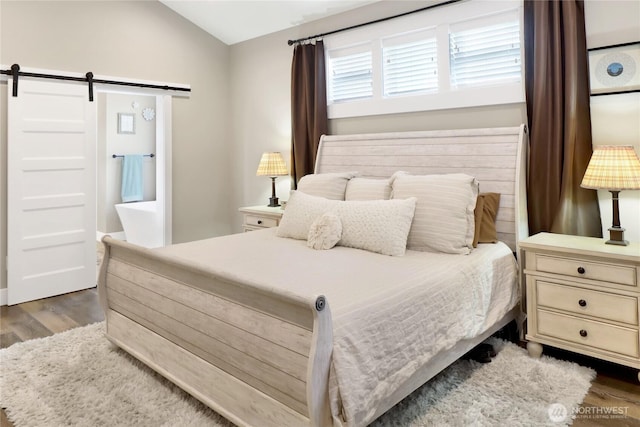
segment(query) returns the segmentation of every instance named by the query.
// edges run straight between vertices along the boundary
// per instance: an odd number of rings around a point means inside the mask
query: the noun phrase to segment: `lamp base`
[[[606,241],[606,244],[610,244],[624,246],[626,246],[630,243],[624,239],[624,233],[625,229],[620,227],[614,226],[608,229],[610,233],[610,240]]]
[[[269,199],[270,203],[266,206],[271,207],[277,207],[282,206],[278,203],[279,201],[280,200],[276,197],[270,197]]]
[[[280,205],[278,202],[278,197],[277,199],[276,194],[275,183],[276,177],[271,177],[272,183],[272,195],[269,199],[270,201],[269,205],[266,206],[271,207],[279,207]]]

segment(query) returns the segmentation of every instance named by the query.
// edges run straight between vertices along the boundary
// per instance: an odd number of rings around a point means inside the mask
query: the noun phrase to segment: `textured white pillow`
[[[334,214],[330,213],[325,213],[319,217],[311,224],[307,240],[307,246],[317,250],[327,250],[333,248],[339,241],[342,235],[342,224],[340,218]]]
[[[393,198],[400,198],[417,197],[416,209],[407,244],[407,249],[427,251],[432,250],[441,252],[459,254],[468,254],[472,247],[475,225],[474,210],[478,193],[478,183],[474,177],[464,174],[428,175],[417,176],[401,174],[394,179],[392,186]]]
[[[303,192],[294,190],[290,192],[289,198],[285,209],[277,230],[276,235],[280,237],[285,237],[303,240],[307,240],[311,224],[319,217],[336,206],[339,201],[310,195]]]
[[[343,173],[334,173],[312,174],[303,176],[298,183],[297,190],[310,195],[336,200],[344,200],[347,183],[350,179],[356,176],[357,172],[345,172]]]
[[[389,179],[378,179],[354,177],[347,182],[345,196],[345,201],[360,200],[386,200],[390,199],[391,187]]]
[[[403,200],[347,201],[337,201],[309,195],[298,191],[292,191],[276,232],[276,236],[307,240],[312,226],[317,219],[328,212],[339,217],[342,227],[342,234],[338,245],[362,249],[387,255],[403,255],[406,249],[407,239],[416,207],[416,198],[411,198]]]
[[[407,239],[411,226],[416,204],[416,197],[402,200],[346,201],[337,204],[331,212],[338,215],[342,223],[342,236],[337,245],[362,249],[386,255],[399,256],[404,255],[407,245]]]

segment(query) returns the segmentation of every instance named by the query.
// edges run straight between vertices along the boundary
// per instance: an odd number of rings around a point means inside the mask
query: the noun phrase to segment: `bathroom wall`
[[[145,120],[142,116],[142,111],[146,108],[156,109],[156,98],[152,96],[147,96],[107,93],[102,93],[98,95],[99,109],[99,128],[97,164],[98,176],[98,215],[97,222],[99,231],[105,233],[123,231],[114,205],[122,202],[120,194],[121,186],[122,158],[115,158],[111,155],[142,154],[156,153],[156,120]],[[156,200],[156,158],[145,157],[143,163],[143,169],[144,201]],[[135,134],[118,134],[118,113],[129,113],[134,114],[135,122]]]

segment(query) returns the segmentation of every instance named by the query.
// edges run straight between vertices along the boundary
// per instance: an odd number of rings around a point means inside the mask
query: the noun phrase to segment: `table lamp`
[[[624,240],[624,228],[620,227],[618,196],[621,190],[633,190],[640,189],[640,161],[632,146],[600,146],[595,148],[582,181],[581,187],[591,189],[606,189],[612,193],[613,211],[613,225],[609,228],[610,238],[606,243],[627,246],[629,241]]]
[[[265,152],[262,156],[256,174],[258,176],[269,176],[272,180],[272,195],[270,199],[269,207],[278,207],[280,205],[276,196],[275,183],[276,176],[281,176],[288,175],[288,171],[284,160],[280,152]]]

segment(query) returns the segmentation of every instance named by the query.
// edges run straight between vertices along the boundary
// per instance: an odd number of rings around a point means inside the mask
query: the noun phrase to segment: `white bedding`
[[[517,304],[517,267],[511,250],[504,244],[481,244],[468,255],[407,251],[405,256],[393,257],[345,247],[322,251],[307,248],[305,241],[277,237],[274,228],[180,244],[156,250],[214,268],[221,276],[266,288],[282,288],[299,295],[325,295],[332,314],[334,340],[330,380],[330,396],[334,422],[338,425],[365,425],[371,421],[377,406],[420,367],[441,351],[448,349],[460,340],[477,336],[502,317]]]

